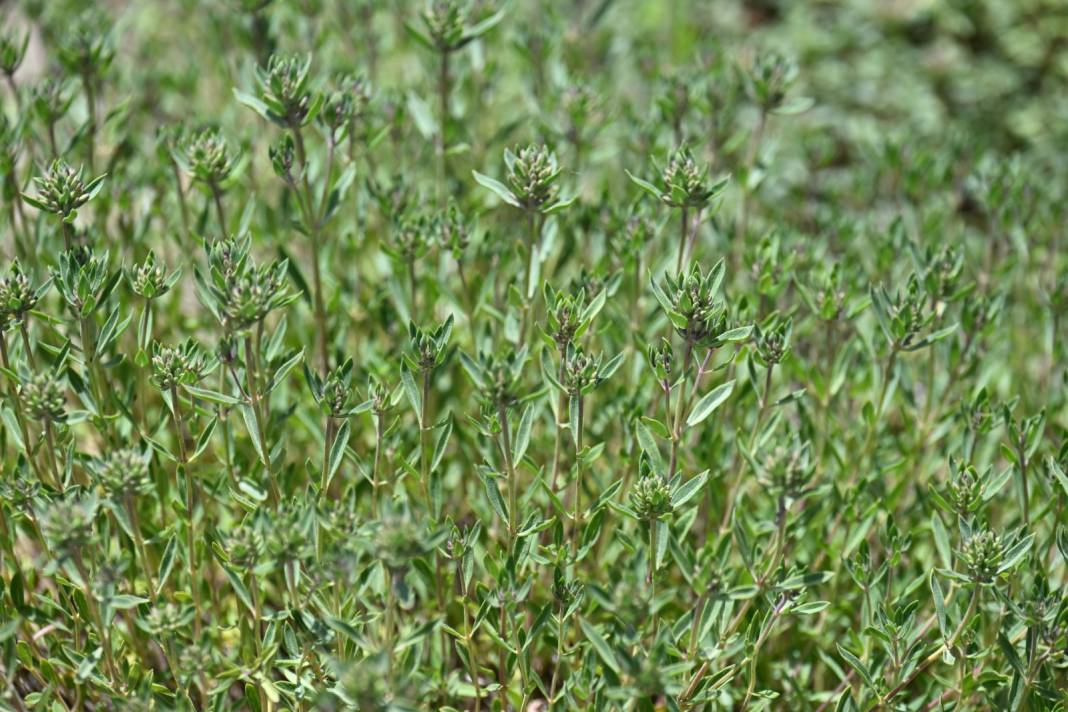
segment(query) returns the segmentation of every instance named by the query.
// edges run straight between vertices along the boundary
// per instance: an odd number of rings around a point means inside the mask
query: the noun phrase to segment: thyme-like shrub
[[[756,1],[724,0],[147,0],[137,3],[17,0],[0,7],[0,705],[2,710],[523,710],[1064,710],[1068,705],[1068,370],[1068,250],[1065,239],[1068,54],[1064,6],[1051,0]]]

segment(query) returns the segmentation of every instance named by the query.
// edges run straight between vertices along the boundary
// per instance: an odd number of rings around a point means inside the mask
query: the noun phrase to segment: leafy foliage
[[[1064,315],[1068,313],[1065,144],[1063,8],[1048,0],[872,3],[617,0],[553,2],[198,0],[97,3],[29,0],[5,4],[0,59],[4,80],[0,148],[0,708],[21,710],[937,710],[1060,710],[1068,706],[1068,401]]]

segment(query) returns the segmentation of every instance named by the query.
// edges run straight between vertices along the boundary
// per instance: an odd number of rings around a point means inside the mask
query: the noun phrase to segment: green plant
[[[1062,82],[1068,54],[1051,0],[791,3],[760,0],[498,3],[457,0],[248,0],[120,3],[7,2],[0,42],[0,572],[0,710],[414,711],[1063,710],[1068,704],[1068,375],[1064,334],[1068,278],[1062,211],[1068,197]]]

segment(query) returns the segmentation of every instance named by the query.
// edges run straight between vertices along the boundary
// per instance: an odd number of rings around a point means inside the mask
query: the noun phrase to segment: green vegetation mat
[[[827,711],[1068,710],[1068,351],[1068,6],[1060,0],[12,0],[0,9],[0,710],[59,712],[121,710]]]

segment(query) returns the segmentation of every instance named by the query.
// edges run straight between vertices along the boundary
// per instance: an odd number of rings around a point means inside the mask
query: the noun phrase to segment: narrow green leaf
[[[717,387],[701,398],[694,407],[686,421],[687,427],[692,427],[702,422],[722,404],[732,393],[735,382],[735,380],[731,380]]]
[[[871,673],[866,665],[854,654],[840,644],[836,644],[839,654],[860,674],[863,679],[873,690],[877,689]]]
[[[617,658],[615,654],[599,631],[590,624],[584,618],[580,618],[580,626],[586,638],[590,643],[594,650],[608,668],[618,674],[622,671]]]
[[[516,434],[513,450],[513,462],[518,463],[522,460],[529,445],[530,441],[533,422],[533,406],[528,404],[521,417]]]
[[[948,623],[945,607],[945,601],[943,592],[935,574],[932,572],[929,577],[929,583],[932,593],[938,624],[944,641],[948,642],[951,634]]]
[[[506,522],[509,520],[507,507],[498,487],[496,481],[497,479],[483,473],[482,477],[485,490],[491,505],[502,522]]]
[[[329,457],[329,465],[326,480],[324,484],[327,489],[329,489],[330,484],[341,465],[350,436],[350,423],[346,419],[339,429],[331,446]]]
[[[505,11],[502,9],[493,14],[465,30],[462,40],[465,43],[469,42],[482,36],[502,21],[505,16]]]
[[[437,52],[437,49],[432,40],[419,29],[406,20],[403,24],[405,29],[409,35],[413,39],[424,48],[432,52]]]
[[[270,111],[266,104],[262,100],[255,96],[239,89],[234,88],[233,93],[238,102],[254,111],[265,120],[271,120]]]
[[[484,373],[480,364],[474,360],[464,352],[460,352],[460,358],[461,364],[467,374],[477,388],[483,391],[487,386]]]
[[[569,396],[569,427],[571,431],[573,442],[577,449],[578,445],[579,431],[580,427],[579,420],[579,412],[580,396]]]
[[[949,568],[952,566],[952,550],[950,545],[948,533],[939,515],[935,511],[931,517],[932,530],[937,551],[944,567]]]
[[[662,200],[663,193],[656,186],[649,182],[632,174],[629,170],[625,170],[625,172],[631,181],[636,185],[654,197],[658,200]]]
[[[806,112],[815,105],[815,101],[812,97],[806,96],[801,96],[788,99],[773,109],[771,113],[779,115],[794,115]]]
[[[451,416],[445,423],[437,439],[431,463],[430,470],[436,472],[446,452],[452,431],[453,427]]]
[[[654,471],[658,473],[664,473],[664,468],[663,459],[656,442],[651,432],[644,422],[640,421],[635,421],[635,431],[639,446],[649,459]]]
[[[407,96],[407,109],[409,114],[412,118],[416,128],[421,136],[425,139],[431,139],[437,132],[437,124],[427,102],[414,92],[409,92]]]
[[[676,508],[680,507],[688,501],[698,493],[706,483],[709,471],[705,470],[692,478],[683,484],[674,491],[671,497],[671,505]]]
[[[440,619],[435,619],[422,624],[407,634],[398,642],[394,648],[394,652],[400,652],[414,645],[428,636],[438,627],[441,621]]]
[[[188,460],[191,462],[195,461],[205,451],[209,445],[218,421],[218,416],[213,416],[199,436],[196,447]]]
[[[1003,654],[1016,673],[1022,676],[1026,676],[1026,668],[1015,647],[1007,637],[1003,633],[999,631],[998,636],[998,644]]]
[[[511,191],[503,184],[496,180],[477,171],[472,171],[474,177],[479,184],[490,190],[506,203],[515,207],[521,207],[521,203]]]
[[[1004,553],[1003,560],[997,571],[998,574],[1004,573],[1012,569],[1026,554],[1035,538],[1035,534],[1029,534],[1023,539],[1011,547]]]
[[[780,590],[793,590],[815,586],[824,583],[832,578],[833,573],[829,571],[820,571],[816,572],[810,572],[793,576],[784,580],[775,587]]]
[[[400,372],[402,387],[417,419],[422,418],[422,396],[411,372],[406,365],[402,364]]]
[[[1047,464],[1049,470],[1062,489],[1065,495],[1068,495],[1068,477],[1060,466],[1053,457],[1048,457]]]
[[[232,570],[229,566],[223,565],[223,569],[235,593],[241,602],[245,605],[249,612],[255,614],[255,608],[249,591],[236,572]]]
[[[156,592],[157,596],[163,591],[175,564],[178,540],[176,536],[171,536],[160,560],[156,584]]]
[[[564,210],[574,204],[578,199],[578,194],[570,198],[558,201],[555,203],[541,210],[542,214],[547,215],[551,215]]]
[[[123,594],[119,594],[108,599],[108,603],[111,608],[115,610],[125,610],[133,608],[144,603],[148,603],[150,599],[133,595]]]
[[[607,299],[607,290],[602,289],[592,301],[587,305],[582,314],[579,321],[580,325],[580,329],[594,320],[603,308]],[[576,336],[581,336],[580,332],[576,330]]]
[[[265,466],[268,464],[268,455],[265,449],[256,416],[251,406],[248,404],[242,403],[240,409],[247,431],[253,443],[256,452]]]
[[[242,400],[232,396],[212,390],[206,389],[191,385],[185,385],[184,388],[191,396],[210,402],[226,406],[236,406],[242,404]]]
[[[304,349],[302,348],[294,354],[276,369],[271,379],[271,384],[266,391],[266,393],[272,392],[280,385],[291,370],[299,363],[301,363],[304,357]]]

